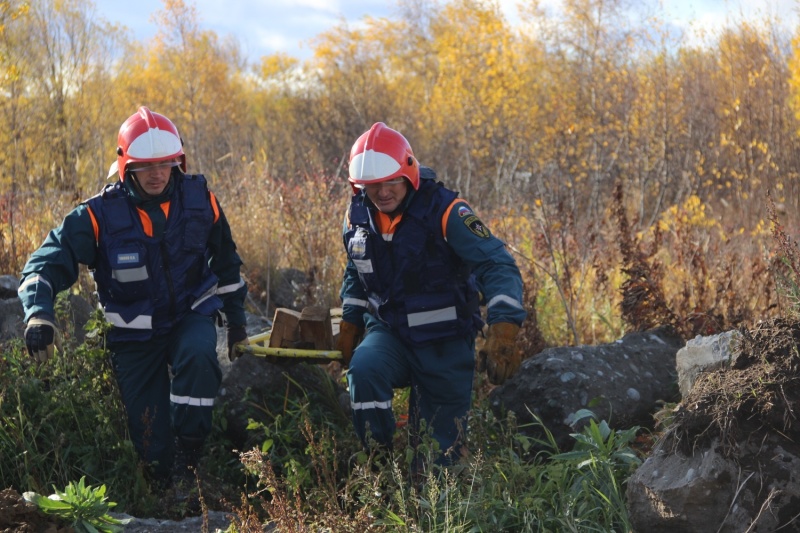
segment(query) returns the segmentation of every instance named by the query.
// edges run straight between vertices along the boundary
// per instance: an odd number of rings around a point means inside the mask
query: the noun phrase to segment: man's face
[[[368,197],[372,202],[381,212],[389,214],[395,212],[399,207],[403,201],[408,191],[409,182],[406,178],[400,177],[378,183],[365,185],[364,189]]]
[[[161,194],[169,182],[172,168],[181,164],[177,157],[169,160],[154,162],[144,162],[132,164],[131,171],[135,174],[137,183],[148,196],[157,196]]]

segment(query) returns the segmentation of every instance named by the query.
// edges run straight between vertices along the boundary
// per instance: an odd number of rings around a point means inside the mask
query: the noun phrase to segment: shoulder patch
[[[458,215],[462,218],[473,214],[472,210],[466,205],[463,205],[459,207],[458,211]]]
[[[470,215],[463,219],[464,223],[470,231],[479,237],[484,238],[489,238],[491,234],[486,226],[482,223],[478,217],[470,213]]]

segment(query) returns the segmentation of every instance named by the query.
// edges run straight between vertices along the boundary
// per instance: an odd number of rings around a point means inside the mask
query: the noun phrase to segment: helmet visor
[[[363,189],[368,188],[370,189],[386,185],[391,186],[401,184],[408,178],[401,176],[387,180],[374,182],[375,183],[354,183],[353,186],[359,189]]]
[[[161,161],[139,162],[131,162],[128,166],[128,171],[133,172],[146,171],[179,166],[181,163],[179,159],[178,158]]]

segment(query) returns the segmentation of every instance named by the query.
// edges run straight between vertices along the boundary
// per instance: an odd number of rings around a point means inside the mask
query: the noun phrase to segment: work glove
[[[349,322],[341,321],[340,324],[339,335],[337,340],[335,349],[342,353],[342,366],[348,367],[354,353],[353,352],[364,331],[363,328]]]
[[[227,328],[227,339],[229,360],[232,362],[241,354],[236,348],[236,344],[245,344],[248,338],[245,326],[229,326]]]
[[[29,355],[40,362],[45,362],[53,355],[56,335],[56,327],[50,319],[37,317],[31,317],[28,322],[24,334],[26,345]]]
[[[490,382],[496,385],[502,384],[516,372],[521,363],[521,354],[515,348],[515,339],[520,328],[515,324],[504,322],[498,322],[489,325],[487,339],[483,347],[479,350],[478,359],[478,371],[481,372],[485,369]]]

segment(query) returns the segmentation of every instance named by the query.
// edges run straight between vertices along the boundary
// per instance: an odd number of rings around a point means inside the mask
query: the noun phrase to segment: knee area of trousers
[[[360,380],[377,378],[383,376],[386,370],[380,363],[379,359],[372,354],[362,354],[361,358],[357,351],[350,363],[347,376]]]

